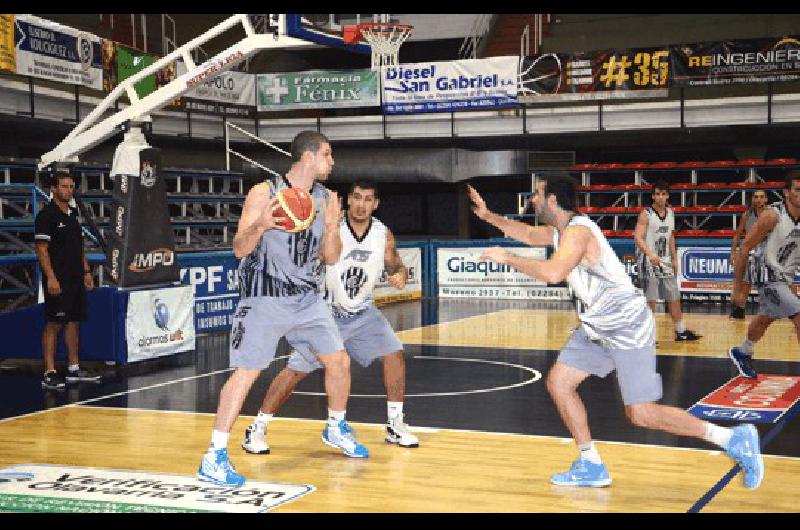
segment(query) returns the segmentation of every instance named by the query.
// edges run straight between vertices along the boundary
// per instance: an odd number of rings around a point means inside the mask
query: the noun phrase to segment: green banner
[[[257,76],[257,111],[276,111],[298,109],[333,108],[376,106],[380,105],[378,77],[375,71],[368,69],[347,71],[314,71],[290,73],[261,74]]]
[[[104,48],[104,63],[108,66],[115,65],[116,73],[112,70],[107,72],[106,78],[109,82],[104,84],[104,88],[109,91],[118,84],[158,61],[160,57],[129,48],[113,42],[113,47]],[[167,84],[175,78],[175,64],[171,63],[153,74],[146,77],[134,85],[138,97],[142,98],[152,93],[158,88]],[[109,53],[114,55],[108,57]]]

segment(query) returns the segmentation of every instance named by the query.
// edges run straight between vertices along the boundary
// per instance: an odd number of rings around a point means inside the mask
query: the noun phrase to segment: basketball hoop
[[[412,33],[413,27],[409,25],[394,23],[380,23],[365,23],[352,26],[344,26],[343,41],[347,44],[355,44],[361,36],[368,42],[371,48],[372,60],[372,69],[378,69],[382,66],[397,66],[399,49]]]

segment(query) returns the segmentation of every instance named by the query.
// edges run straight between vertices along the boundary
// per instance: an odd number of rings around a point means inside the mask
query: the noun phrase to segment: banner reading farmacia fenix
[[[257,111],[276,111],[298,109],[356,107],[379,106],[378,74],[370,69],[345,71],[313,71],[290,73],[258,74],[257,79]]]

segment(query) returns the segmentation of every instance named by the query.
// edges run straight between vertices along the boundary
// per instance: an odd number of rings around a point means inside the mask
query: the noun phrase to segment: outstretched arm
[[[486,250],[480,258],[482,260],[490,260],[498,263],[507,264],[521,272],[542,281],[552,284],[564,281],[571,271],[578,265],[585,255],[590,241],[593,236],[586,226],[570,226],[564,230],[558,247],[550,259],[542,260],[522,257],[511,253],[500,247],[493,247]]]
[[[395,289],[402,289],[406,285],[408,278],[408,271],[402,261],[398,251],[393,233],[387,229],[386,238],[386,245],[384,267],[387,273],[389,282]]]
[[[765,239],[769,233],[773,230],[777,223],[777,214],[774,208],[768,207],[759,215],[753,228],[746,236],[736,255],[734,263],[734,277],[736,281],[743,282],[749,252]]]
[[[485,202],[480,195],[472,186],[468,186],[471,200],[473,204],[472,210],[477,217],[501,230],[505,236],[530,245],[551,245],[553,242],[553,228],[549,226],[543,226],[535,227],[512,219],[508,219],[489,210],[486,206]]]
[[[342,245],[339,226],[341,221],[342,212],[338,195],[333,190],[328,190],[327,200],[323,203],[324,233],[320,247],[320,259],[323,264],[328,265],[335,264],[339,259],[342,249]]]
[[[749,216],[749,211],[745,211],[741,216],[738,223],[736,231],[733,237],[732,245],[731,249],[730,258],[731,263],[734,264],[735,262],[737,251],[739,245],[740,239],[743,239],[745,234],[745,227],[748,214]]]

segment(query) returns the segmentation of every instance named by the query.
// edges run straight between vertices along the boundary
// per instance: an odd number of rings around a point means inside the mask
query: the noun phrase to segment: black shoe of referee
[[[60,375],[54,370],[50,370],[45,373],[41,383],[42,387],[46,389],[56,390],[60,390],[65,388],[65,381],[64,377]]]

